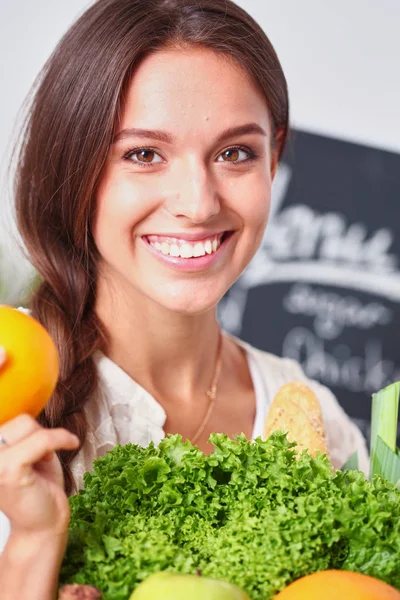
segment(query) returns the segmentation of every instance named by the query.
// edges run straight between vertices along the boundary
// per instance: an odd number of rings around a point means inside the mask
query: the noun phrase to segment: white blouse
[[[85,443],[71,465],[78,488],[83,488],[83,475],[92,468],[93,461],[117,445],[131,443],[146,446],[152,441],[156,444],[165,436],[163,428],[166,418],[165,410],[154,398],[115,363],[98,351],[94,357],[97,365],[100,381],[99,395],[85,406],[85,410],[90,428]],[[270,404],[281,386],[291,381],[300,381],[308,385],[316,394],[320,403],[326,427],[328,447],[332,464],[339,469],[354,452],[358,452],[360,470],[368,474],[368,454],[365,441],[359,429],[346,414],[334,396],[327,388],[305,376],[298,363],[290,359],[281,358],[257,349],[235,338],[236,343],[245,349],[256,397],[256,414],[253,430],[252,439],[263,435],[263,428]],[[0,553],[5,545],[9,529],[7,518],[0,512]]]

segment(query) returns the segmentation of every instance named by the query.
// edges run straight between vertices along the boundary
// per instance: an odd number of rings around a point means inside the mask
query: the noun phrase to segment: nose
[[[175,169],[173,175],[174,181],[166,202],[166,208],[174,217],[181,218],[185,218],[195,224],[205,223],[220,212],[220,204],[213,175],[208,171],[207,166],[203,164],[195,157],[191,157],[190,159],[181,163],[179,168]]]

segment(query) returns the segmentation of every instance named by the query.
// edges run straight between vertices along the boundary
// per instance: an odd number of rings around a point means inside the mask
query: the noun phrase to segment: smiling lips
[[[152,247],[163,255],[168,256],[187,259],[200,257],[213,254],[217,251],[221,243],[224,234],[222,231],[221,233],[199,240],[190,241],[180,238],[168,236],[150,235],[145,238]]]

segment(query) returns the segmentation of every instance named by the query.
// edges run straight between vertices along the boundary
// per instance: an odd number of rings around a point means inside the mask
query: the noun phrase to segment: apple
[[[203,577],[199,575],[190,575],[169,573],[164,571],[152,575],[140,584],[132,594],[129,600],[250,600],[249,596],[238,587],[228,583]]]

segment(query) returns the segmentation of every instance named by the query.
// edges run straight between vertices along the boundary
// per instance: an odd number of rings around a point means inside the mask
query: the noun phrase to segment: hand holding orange
[[[0,305],[0,346],[4,349],[2,362],[0,357],[0,395],[0,424],[7,422],[22,413],[26,413],[36,418],[49,400],[56,386],[59,374],[59,361],[57,349],[51,337],[44,327],[35,319],[20,311],[10,307]]]

